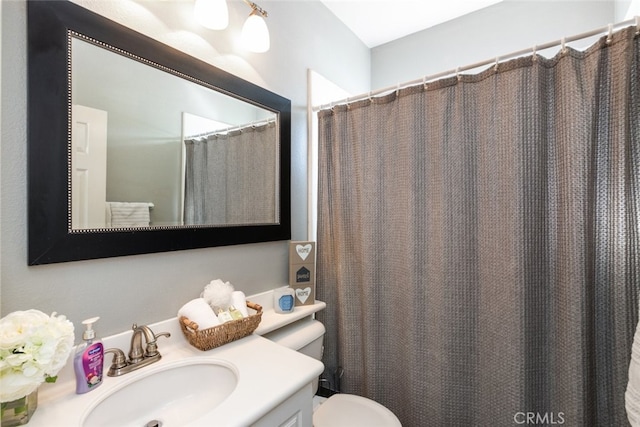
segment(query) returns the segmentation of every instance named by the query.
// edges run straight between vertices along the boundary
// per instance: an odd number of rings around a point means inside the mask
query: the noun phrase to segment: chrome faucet
[[[157,347],[157,338],[163,336],[169,338],[171,333],[163,332],[155,335],[149,327],[144,325],[140,326],[134,323],[132,327],[133,331],[131,339],[131,347],[127,359],[122,350],[115,348],[105,350],[105,353],[113,353],[114,355],[111,366],[107,374],[109,376],[120,376],[138,369],[158,361],[161,357]],[[143,334],[146,342],[146,348],[143,349],[142,340]]]

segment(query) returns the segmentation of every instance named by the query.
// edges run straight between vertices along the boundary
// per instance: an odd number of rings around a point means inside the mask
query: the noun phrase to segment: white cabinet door
[[[250,427],[312,427],[313,406],[312,385],[308,384],[282,403],[272,410]]]

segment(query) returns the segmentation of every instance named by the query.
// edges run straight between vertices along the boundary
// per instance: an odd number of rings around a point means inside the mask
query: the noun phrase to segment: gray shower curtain
[[[277,167],[279,144],[276,124],[272,122],[258,126],[248,126],[232,132],[212,134],[205,138],[193,138],[185,140],[185,195],[184,210],[185,224],[196,225],[264,224],[277,222],[276,190],[277,180]]]
[[[327,326],[325,349],[325,377],[335,386],[335,373],[343,368],[342,391],[366,396],[384,404],[397,414],[404,426],[509,426],[533,419],[540,425],[599,426],[627,425],[624,401],[632,339],[638,317],[637,295],[640,281],[640,47],[635,29],[626,29],[580,53],[569,48],[552,59],[529,57],[516,59],[477,74],[444,79],[424,87],[407,88],[378,99],[362,101],[319,112],[319,184],[317,296],[328,304],[318,318]]]

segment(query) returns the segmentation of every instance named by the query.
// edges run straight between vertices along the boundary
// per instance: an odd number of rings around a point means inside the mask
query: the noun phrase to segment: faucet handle
[[[117,376],[120,369],[121,369],[127,366],[126,358],[124,352],[117,348],[111,348],[104,351],[104,354],[112,353],[114,354],[111,365],[108,372],[107,376]]]
[[[162,332],[155,335],[155,339],[153,341],[147,342],[146,351],[145,356],[148,357],[154,356],[158,354],[159,353],[157,347],[157,338],[160,337],[165,337],[169,338],[171,336],[169,332]]]
[[[156,335],[156,338],[163,336],[168,338],[172,335],[168,332],[161,332]]]

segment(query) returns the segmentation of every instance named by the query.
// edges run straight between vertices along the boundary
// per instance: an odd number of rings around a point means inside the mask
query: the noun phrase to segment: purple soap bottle
[[[93,317],[82,322],[86,329],[83,333],[82,337],[84,342],[78,346],[74,359],[74,367],[76,378],[76,394],[82,394],[97,388],[102,382],[103,373],[104,351],[103,345],[99,340],[95,338],[95,332],[93,329],[93,325],[100,317]]]

